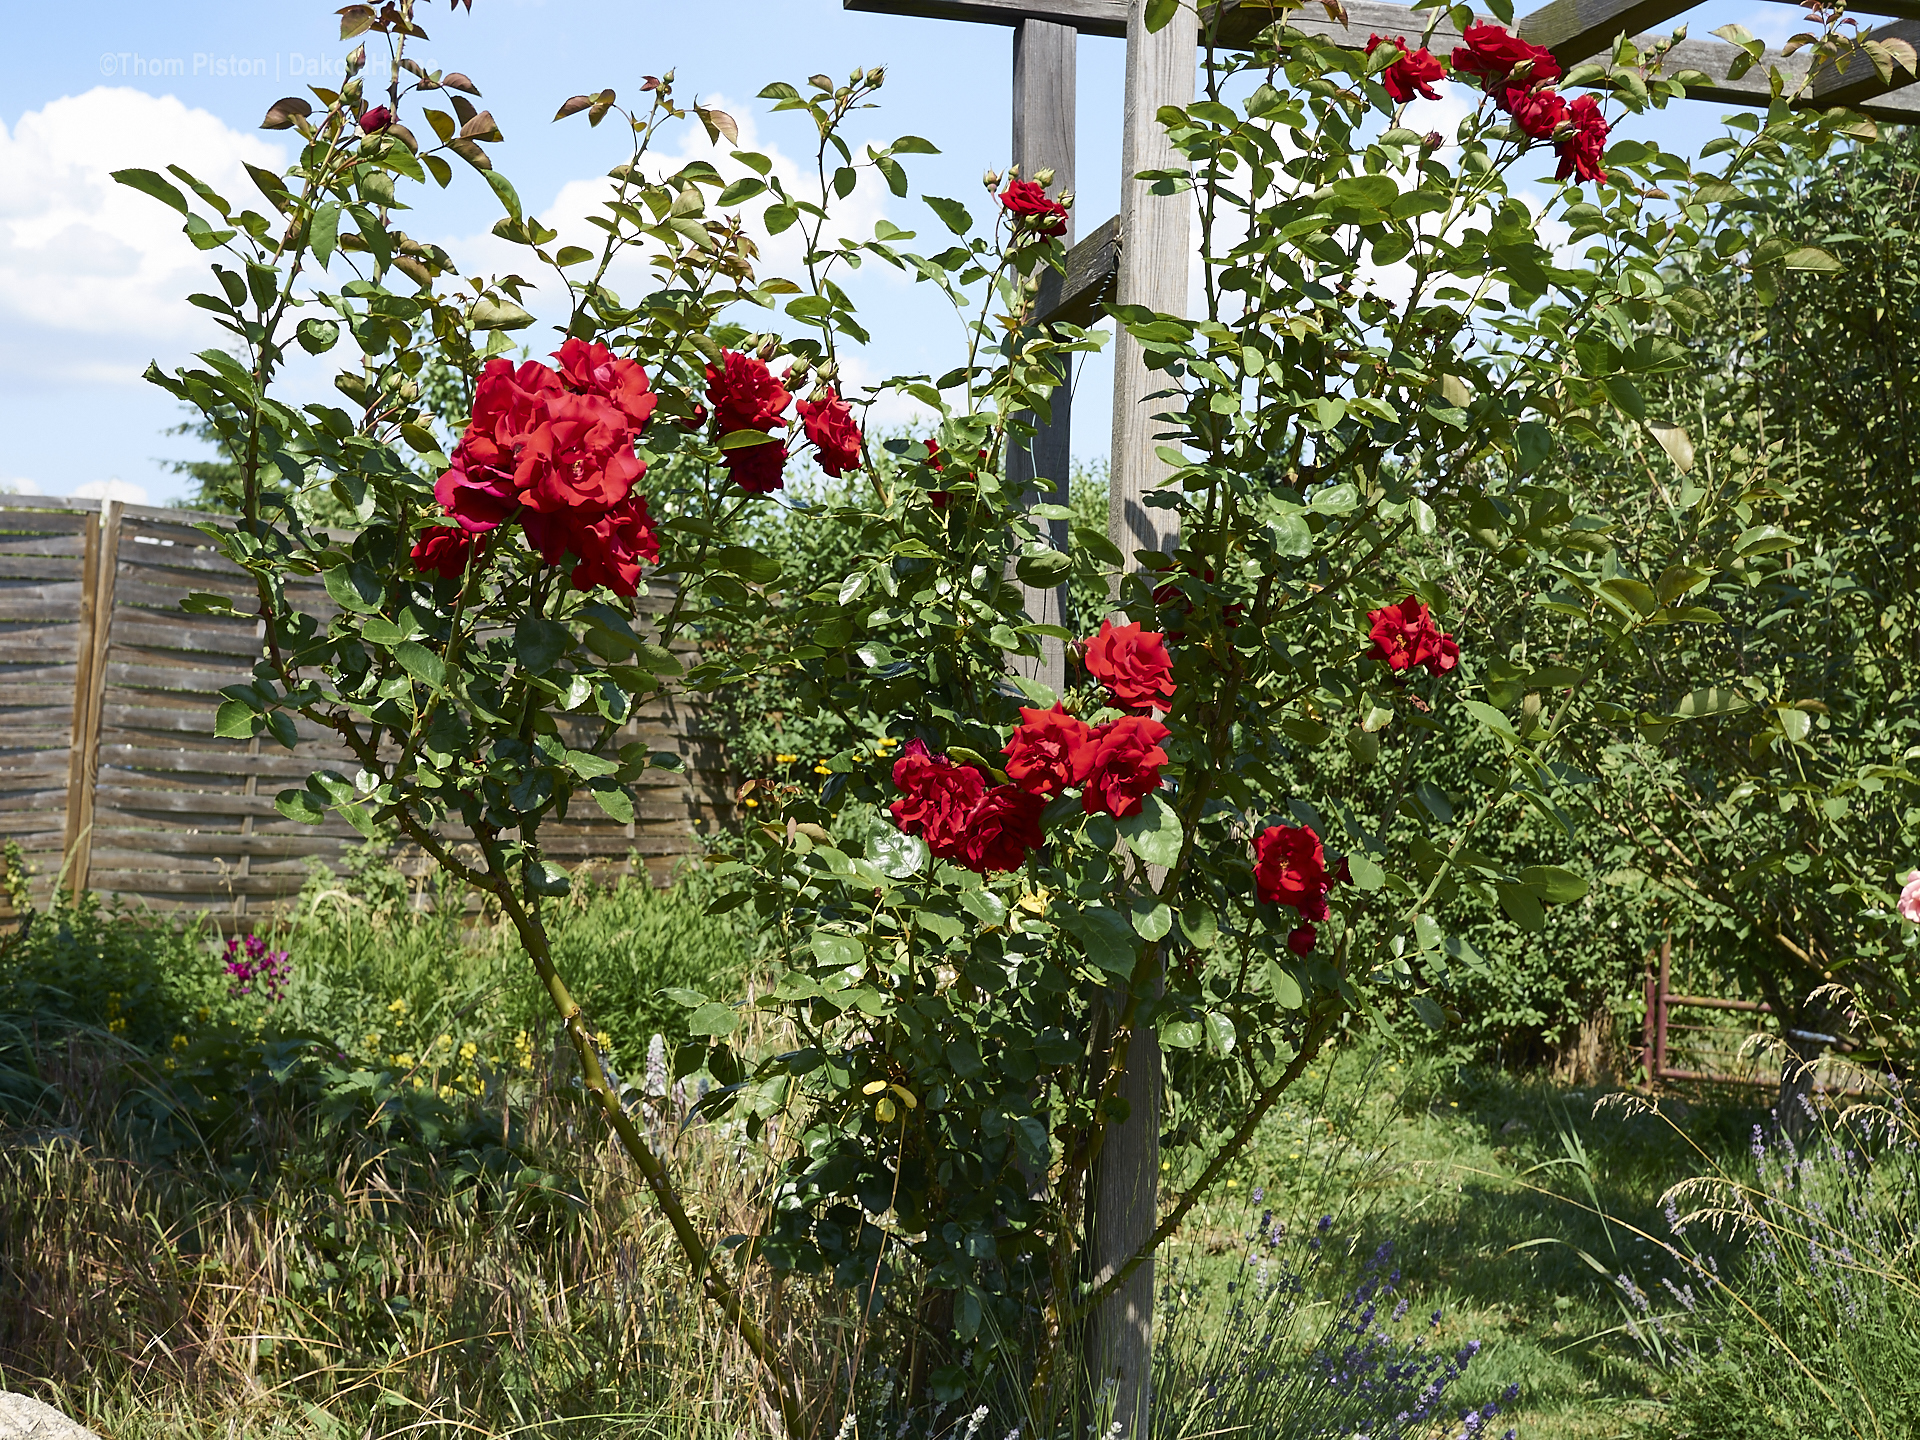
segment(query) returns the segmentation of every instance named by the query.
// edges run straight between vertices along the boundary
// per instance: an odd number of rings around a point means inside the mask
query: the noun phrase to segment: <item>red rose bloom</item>
[[[1515,122],[1526,135],[1535,140],[1550,138],[1554,132],[1568,117],[1568,105],[1557,92],[1550,90],[1518,93],[1513,100],[1511,112]]]
[[[1075,779],[1084,784],[1083,807],[1088,815],[1104,811],[1120,819],[1139,811],[1144,797],[1159,787],[1162,768],[1169,758],[1159,743],[1171,734],[1165,726],[1145,717],[1127,716],[1092,730],[1075,752]]]
[[[647,375],[638,362],[614,356],[604,345],[582,341],[576,337],[568,339],[554,355],[561,383],[573,393],[597,396],[612,403],[625,417],[629,426],[637,434],[645,429],[658,403],[658,397],[651,392]]]
[[[1286,941],[1287,947],[1291,952],[1303,957],[1311,953],[1317,943],[1317,929],[1311,924],[1302,924],[1289,932]]]
[[[535,429],[520,448],[515,476],[523,506],[539,512],[586,510],[597,514],[624,500],[646,470],[634,452],[634,438],[623,414],[611,402],[592,395],[577,395],[563,390],[546,397],[546,422]]]
[[[1540,84],[1550,84],[1561,77],[1561,67],[1550,51],[1519,38],[1498,25],[1481,23],[1467,26],[1463,36],[1465,44],[1452,51],[1452,65],[1456,78],[1479,80],[1485,92],[1495,95],[1503,106],[1511,108],[1516,97]],[[1531,66],[1515,83],[1508,83],[1515,69],[1524,64]]]
[[[783,468],[788,456],[786,444],[776,441],[725,451],[723,463],[741,489],[750,493],[763,494],[784,488]]]
[[[1407,103],[1416,93],[1427,100],[1437,100],[1440,96],[1431,83],[1445,77],[1446,71],[1444,63],[1424,48],[1412,49],[1403,35],[1389,40],[1402,51],[1401,57],[1387,66],[1380,76],[1381,82],[1391,98],[1400,103]],[[1370,36],[1365,52],[1370,56],[1381,43],[1389,43],[1387,38],[1375,34]]]
[[[929,753],[923,741],[911,740],[892,768],[892,782],[904,795],[889,807],[897,827],[905,833],[923,836],[935,856],[960,860],[970,814],[986,793],[985,781],[977,770]]]
[[[999,197],[1005,211],[1018,221],[1027,220],[1035,233],[1047,236],[1063,235],[1067,227],[1068,212],[1065,206],[1046,195],[1044,187],[1035,181],[1014,179]]]
[[[782,417],[792,397],[761,360],[735,351],[723,353],[722,368],[707,367],[707,399],[714,412],[716,435],[721,437],[740,430],[768,431],[787,423]]]
[[[442,509],[467,533],[483,533],[498,526],[518,509],[519,502],[511,471],[493,465],[493,446],[482,437],[478,444],[466,439],[456,446],[450,469],[435,482],[435,496]]]
[[[840,478],[846,471],[860,469],[862,437],[850,408],[834,389],[829,388],[820,402],[800,401],[796,404],[808,441],[815,446],[822,470],[830,477]]]
[[[1170,659],[1161,633],[1144,631],[1138,622],[1118,627],[1104,620],[1098,635],[1086,642],[1084,664],[1089,673],[1108,687],[1116,704],[1125,709],[1154,708],[1165,712],[1174,693]]]
[[[526,512],[521,519],[529,540],[549,564],[559,564],[568,553],[577,559],[570,577],[575,588],[584,590],[600,584],[627,598],[636,595],[643,566],[658,562],[657,530],[644,496],[636,493],[601,514]]]
[[[1583,95],[1573,101],[1565,117],[1572,129],[1556,141],[1556,150],[1560,158],[1555,178],[1563,181],[1571,177],[1581,181],[1606,182],[1606,173],[1601,163],[1610,129],[1594,97]]]
[[[1425,666],[1433,675],[1443,675],[1457,666],[1460,651],[1454,637],[1442,633],[1424,604],[1411,594],[1397,604],[1368,612],[1372,645],[1368,653],[1396,672],[1408,671],[1416,666]]]
[[[359,127],[363,133],[371,134],[388,129],[392,123],[392,113],[386,106],[377,106],[369,109],[360,115],[358,122]]]
[[[1323,921],[1328,913],[1326,898],[1332,882],[1325,865],[1324,851],[1319,835],[1309,826],[1271,826],[1254,839],[1256,892],[1261,902],[1293,907],[1307,921]]]
[[[445,579],[458,579],[465,573],[473,547],[473,536],[463,528],[436,526],[423,531],[411,551],[411,557],[419,574],[436,573]]]
[[[1010,782],[1031,793],[1050,798],[1075,782],[1075,756],[1091,735],[1088,725],[1056,703],[1050,710],[1021,707],[1022,722],[1002,752],[1008,757],[1005,770]]]
[[[968,815],[961,841],[960,863],[981,874],[1018,869],[1024,863],[1029,852],[1044,843],[1038,819],[1046,802],[1044,797],[1034,795],[1014,784],[1005,784],[989,790]]]

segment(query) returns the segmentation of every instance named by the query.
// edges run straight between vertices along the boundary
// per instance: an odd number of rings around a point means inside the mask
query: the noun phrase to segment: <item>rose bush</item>
[[[921,254],[891,221],[866,238],[828,239],[827,216],[868,167],[904,197],[915,136],[854,154],[843,124],[883,83],[879,71],[762,92],[818,131],[816,185],[791,191],[765,156],[738,151],[739,175],[655,158],[655,139],[689,119],[732,141],[734,122],[652,80],[630,113],[610,89],[569,99],[558,117],[619,118],[633,145],[613,171],[598,250],[567,244],[527,211],[486,150],[500,133],[469,79],[409,59],[415,5],[342,11],[345,31],[383,36],[396,64],[375,125],[360,75],[268,111],[301,145],[287,173],[252,172],[272,219],[177,171],[120,176],[183,214],[193,243],[217,254],[209,308],[242,347],[152,378],[203,411],[241,463],[223,549],[255,582],[253,607],[197,595],[194,609],[255,615],[265,632],[254,680],[224,692],[219,733],[296,744],[317,727],[358,757],[356,775],[318,772],[277,800],[287,817],[393,826],[510,917],[578,1052],[587,1090],[645,1178],[703,1287],[766,1362],[790,1430],[811,1422],[742,1292],[760,1264],[875,1290],[914,1280],[925,1392],[948,1399],[1018,1355],[1047,1406],[1081,1382],[1061,1360],[1087,1317],[1187,1215],[1322,1046],[1353,1018],[1445,1024],[1444,996],[1472,983],[1479,959],[1434,919],[1462,897],[1523,915],[1579,896],[1585,877],[1547,864],[1512,867],[1475,848],[1476,832],[1523,807],[1572,832],[1585,777],[1563,758],[1607,678],[1522,656],[1555,701],[1517,714],[1487,683],[1516,659],[1476,644],[1498,612],[1542,606],[1572,646],[1656,648],[1693,617],[1621,559],[1607,516],[1580,513],[1536,471],[1567,435],[1600,444],[1596,415],[1646,416],[1639,379],[1684,363],[1671,334],[1700,320],[1665,268],[1699,252],[1699,178],[1648,142],[1610,142],[1600,101],[1655,108],[1685,92],[1655,48],[1571,73],[1497,26],[1470,26],[1452,65],[1486,96],[1450,141],[1400,127],[1400,105],[1444,74],[1423,41],[1346,48],[1275,23],[1246,53],[1208,56],[1204,96],[1161,116],[1186,163],[1155,181],[1195,195],[1205,267],[1200,315],[1111,307],[1160,376],[1157,430],[1173,472],[1147,500],[1179,528],[1171,550],[1132,553],[1084,526],[1056,553],[1041,523],[1071,517],[1055,496],[1027,510],[1005,472],[1068,358],[1100,337],[1032,323],[1041,268],[1062,268],[1065,205],[1046,176],[989,182],[990,234],[957,199],[927,197],[944,248]],[[631,819],[631,783],[667,758],[610,739],[643,700],[744,678],[725,651],[683,670],[682,642],[724,622],[763,631],[751,665],[778,668],[809,706],[884,719],[885,738],[826,760],[824,784],[769,786],[714,864],[729,907],[753,907],[779,965],[767,1006],[795,1037],[779,1054],[737,1055],[738,997],[689,995],[695,1040],[674,1062],[719,1081],[704,1104],[759,1137],[782,1115],[783,1177],[760,1230],[724,1259],[679,1202],[668,1168],[627,1112],[549,950],[541,905],[570,882],[541,846],[541,825],[582,803]],[[1175,1169],[1182,1186],[1146,1247],[1097,1276],[1085,1272],[1087,1195],[1114,1124],[1131,1036],[1147,1032],[1233,1080],[1246,1106]],[[838,347],[868,338],[836,276],[861,261],[894,266],[953,299],[968,337],[952,371],[846,393]],[[844,573],[789,583],[745,528],[808,455],[830,476],[861,475],[835,515],[862,538]],[[496,229],[543,279],[457,280],[451,257],[401,231],[396,186],[451,185],[458,160],[504,207]],[[1109,585],[1114,614],[1087,637],[1032,623],[1008,575]],[[355,352],[333,382],[349,406],[282,398],[289,345],[323,355],[348,337]],[[1476,788],[1456,805],[1408,785],[1416,750],[1466,743]],[[882,393],[925,406],[934,435],[888,441],[878,464],[860,413]],[[1047,639],[1076,642],[1077,667],[1060,693],[1008,671]],[[551,361],[507,359],[532,298],[564,316]],[[1542,143],[1571,180],[1536,213],[1508,185]],[[796,275],[762,275],[744,204],[768,234],[799,232]],[[428,413],[417,378],[430,354],[463,377],[457,413]],[[1781,114],[1766,143],[1818,146],[1850,122]],[[651,262],[658,288],[622,297],[603,278],[629,249]],[[1574,268],[1540,238],[1543,224],[1568,225],[1589,263]],[[314,523],[319,490],[361,522],[350,538]],[[1495,556],[1469,590],[1452,561],[1461,546]],[[634,603],[659,582],[674,598],[654,623]]]

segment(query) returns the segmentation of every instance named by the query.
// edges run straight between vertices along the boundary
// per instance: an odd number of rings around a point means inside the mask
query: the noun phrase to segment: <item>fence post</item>
[[[1662,942],[1658,972],[1654,1029],[1654,1062],[1653,1081],[1661,1080],[1668,1068],[1667,1037],[1670,986],[1671,938],[1667,936]]]
[[[87,529],[82,565],[82,590],[68,778],[67,809],[63,850],[63,876],[76,900],[85,893],[90,865],[98,767],[98,748],[115,591],[122,506],[116,499],[102,500],[98,525]]]
[[[1657,999],[1653,964],[1650,957],[1643,969],[1643,1028],[1641,1058],[1647,1084],[1651,1088],[1655,1080],[1654,1028]]]

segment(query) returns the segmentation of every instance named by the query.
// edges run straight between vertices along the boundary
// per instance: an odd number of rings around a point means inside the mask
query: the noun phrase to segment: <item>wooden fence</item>
[[[357,769],[340,745],[302,721],[297,753],[268,740],[232,741],[212,735],[219,688],[247,678],[261,650],[259,622],[188,614],[178,604],[195,589],[249,599],[251,585],[195,525],[216,516],[98,501],[6,496],[0,502],[0,837],[19,843],[41,901],[56,882],[76,892],[87,887],[159,909],[190,907],[246,917],[296,895],[315,856],[330,862],[359,837],[338,819],[317,828],[287,821],[273,807],[274,796],[322,766]],[[732,811],[718,743],[683,701],[640,706],[615,741],[679,753],[686,772],[649,771],[637,788],[635,821],[621,826],[586,804],[542,828],[543,843],[554,860],[624,866],[634,857],[661,881],[677,858],[696,848],[700,829],[724,822]],[[335,611],[323,588],[289,589],[301,607],[324,617]],[[641,606],[656,613],[669,602],[657,592]]]

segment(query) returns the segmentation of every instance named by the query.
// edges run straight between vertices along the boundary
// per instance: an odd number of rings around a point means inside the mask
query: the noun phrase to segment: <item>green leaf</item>
[[[1482,702],[1470,700],[1462,700],[1457,703],[1479,722],[1483,727],[1498,737],[1507,740],[1517,740],[1517,734],[1508,718],[1499,710]]]
[[[167,180],[153,171],[139,168],[132,168],[111,172],[111,178],[117,182],[135,189],[161,201],[184,215],[189,213],[189,205],[183,194]]]
[[[214,734],[219,738],[250,739],[256,732],[256,713],[251,706],[237,700],[225,700],[219,705],[216,715]]]
[[[987,927],[998,927],[1005,925],[1008,913],[1006,902],[997,893],[984,889],[962,891],[959,898],[961,906]]]
[[[1695,718],[1732,713],[1748,708],[1751,702],[1744,692],[1729,687],[1711,686],[1695,690],[1681,699],[1671,714],[1680,718]]]
[[[731,1006],[720,1002],[709,1002],[694,1010],[688,1021],[688,1033],[694,1036],[724,1037],[734,1032],[738,1027],[740,1019],[738,1012]]]
[[[624,825],[632,823],[635,815],[634,803],[630,794],[622,786],[609,789],[592,789],[588,792],[601,810],[616,822]]]
[[[393,654],[407,674],[415,680],[435,690],[442,688],[445,680],[445,668],[442,658],[426,647],[414,641],[405,641],[395,647]]]
[[[1545,928],[1545,914],[1539,899],[1528,885],[1497,882],[1495,886],[1502,909],[1523,931],[1536,932]]]
[[[516,220],[524,219],[521,202],[511,182],[497,170],[487,170],[482,172],[490,186],[501,201],[509,216]]]
[[[836,970],[848,970],[864,966],[865,950],[857,939],[825,930],[816,930],[811,939],[811,949],[821,964]]]
[[[1144,22],[1148,33],[1156,33],[1170,23],[1178,11],[1179,0],[1147,0],[1144,11]]]
[[[339,203],[330,201],[316,207],[310,220],[308,235],[309,245],[319,264],[324,269],[336,247],[340,212]]]
[[[1304,1005],[1304,995],[1299,980],[1288,970],[1272,960],[1267,962],[1266,970],[1269,986],[1276,1003],[1286,1010],[1298,1010]]]
[[[1191,1049],[1197,1047],[1204,1038],[1200,1022],[1189,1019],[1174,1019],[1161,1024],[1159,1035],[1162,1046],[1173,1049]]]
[[[1637,614],[1643,617],[1652,615],[1659,606],[1658,598],[1652,587],[1637,579],[1625,576],[1617,576],[1600,583],[1601,591],[1619,600]]]
[[[1443,1009],[1427,995],[1416,995],[1410,997],[1410,1004],[1418,1019],[1425,1025],[1436,1032],[1444,1031],[1447,1025],[1447,1018]]]
[[[1177,814],[1158,794],[1150,794],[1144,798],[1140,811],[1118,821],[1118,828],[1130,847],[1142,860],[1152,865],[1171,866],[1178,861],[1184,837]]]
[[[537,862],[529,860],[525,865],[524,872],[528,888],[537,894],[545,896],[558,896],[567,894],[571,888],[571,877],[564,868],[551,862]]]
[[[1802,543],[1800,539],[1772,524],[1764,524],[1744,530],[1734,543],[1735,552],[1742,556],[1762,555],[1792,548]]]
[[[1224,1055],[1231,1053],[1237,1038],[1235,1028],[1230,1018],[1219,1011],[1207,1011],[1202,1020],[1209,1045],[1217,1054]]]
[[[725,188],[715,200],[716,206],[723,209],[739,205],[765,192],[767,187],[763,180],[752,177],[743,177]]]
[[[1131,903],[1130,910],[1133,929],[1142,940],[1159,941],[1170,933],[1173,923],[1173,914],[1169,906],[1149,895],[1136,897]]]
[[[1804,246],[1796,249],[1787,254],[1781,263],[1784,269],[1821,272],[1834,272],[1844,268],[1841,262],[1828,251],[1818,246]]]
[[[522,307],[510,301],[482,295],[475,301],[470,314],[469,323],[474,330],[516,330],[533,324],[536,318]]]
[[[1069,556],[1053,549],[1041,549],[1020,556],[1016,562],[1015,573],[1021,583],[1037,590],[1051,589],[1065,579],[1072,569],[1072,562]]]
[[[304,789],[289,789],[279,792],[275,800],[275,809],[287,819],[303,824],[320,824],[326,819],[326,812],[312,792]]]
[[[338,341],[340,326],[334,321],[316,318],[309,318],[300,322],[296,330],[296,340],[308,354],[321,354],[331,349]]]
[[[971,229],[973,224],[970,214],[960,202],[939,197],[927,196],[925,202],[955,235],[964,235]]]
[[[1213,912],[1204,901],[1196,899],[1188,902],[1183,908],[1180,915],[1181,931],[1187,943],[1196,950],[1207,950],[1218,942],[1218,926]]]
[[[1346,856],[1355,887],[1365,892],[1377,891],[1384,884],[1385,873],[1382,867],[1367,855],[1355,852]]]
[[[573,637],[567,628],[543,617],[527,616],[520,621],[514,632],[514,653],[520,665],[533,674],[545,674],[572,645]]]
[[[1139,947],[1131,925],[1120,913],[1108,907],[1096,905],[1083,911],[1064,911],[1057,916],[1058,925],[1080,942],[1087,960],[1102,971],[1121,977],[1131,977],[1139,954]]]
[[[904,880],[921,871],[931,859],[929,847],[922,838],[889,828],[879,831],[868,843],[867,856],[885,876],[896,880]]]
[[[323,583],[330,597],[345,610],[361,614],[372,614],[378,611],[384,593],[378,579],[368,565],[358,561],[327,570],[323,577]]]
[[[1550,903],[1567,903],[1580,899],[1588,893],[1589,885],[1587,878],[1571,870],[1556,866],[1530,866],[1522,870],[1520,879],[1542,899]]]

